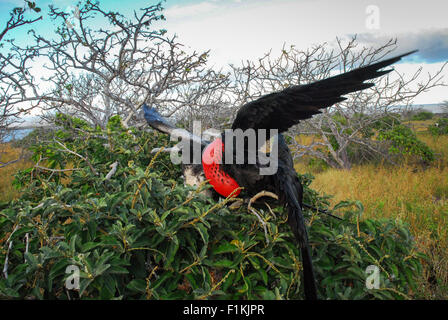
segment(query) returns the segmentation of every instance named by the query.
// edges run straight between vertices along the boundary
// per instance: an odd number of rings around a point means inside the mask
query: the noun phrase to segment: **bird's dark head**
[[[148,107],[145,103],[143,106],[144,116],[147,122],[152,123],[157,121],[160,122],[165,123],[166,121],[158,112],[155,108]]]

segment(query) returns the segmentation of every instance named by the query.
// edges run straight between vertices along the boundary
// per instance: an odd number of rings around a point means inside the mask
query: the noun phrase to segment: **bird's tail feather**
[[[317,292],[316,283],[312,261],[311,251],[308,242],[308,238],[302,213],[300,207],[293,206],[290,201],[288,204],[288,221],[296,238],[299,243],[302,258],[304,286],[305,298],[308,300],[317,300]]]
[[[310,250],[308,245],[301,248],[302,261],[304,273],[304,286],[305,296],[307,300],[317,300],[317,291],[314,272],[312,262]]]
[[[297,184],[301,186],[299,181],[291,181],[292,176],[285,174],[284,179],[280,179],[282,185],[284,200],[287,204],[288,216],[288,222],[299,244],[302,257],[304,284],[305,298],[308,300],[317,300],[317,290],[311,255],[305,223],[299,200],[301,196],[295,186]],[[294,178],[298,178],[295,175]]]

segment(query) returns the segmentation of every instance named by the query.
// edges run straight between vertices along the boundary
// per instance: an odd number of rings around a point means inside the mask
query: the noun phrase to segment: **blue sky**
[[[57,8],[67,10],[71,7],[76,6],[79,1],[67,0],[33,0],[42,10],[40,14],[34,13],[28,15],[31,17],[37,17],[42,15],[43,19],[34,24],[32,28],[42,33],[45,33],[49,35],[53,32],[55,24],[47,15],[49,11],[47,6],[52,5]],[[103,0],[99,2],[103,8],[121,12],[126,15],[132,14],[133,11],[146,6],[157,3],[157,1],[139,0],[133,0],[131,5],[129,5],[129,1],[119,0]],[[9,12],[15,7],[21,7],[24,2],[23,0],[0,0],[0,21],[2,27],[10,17]],[[24,27],[14,32],[14,38],[19,39],[26,39],[27,31],[30,28]],[[172,0],[173,4],[185,1]],[[190,0],[186,0],[185,3],[190,3]]]
[[[243,60],[258,58],[271,49],[275,52],[279,52],[283,44],[293,45],[304,50],[315,43],[334,42],[336,35],[342,39],[356,33],[363,44],[378,45],[393,37],[398,37],[398,47],[396,54],[415,49],[420,49],[418,54],[396,66],[397,71],[411,74],[419,67],[423,67],[423,74],[437,70],[448,58],[448,0],[434,0],[417,1],[403,0],[274,0],[168,0],[162,5],[166,8],[165,15],[167,20],[163,25],[169,32],[177,34],[180,41],[194,50],[211,50],[210,63],[219,68],[229,63],[237,64]],[[50,36],[54,27],[52,20],[45,16],[49,3],[64,9],[72,5],[76,5],[77,1],[65,0],[36,0],[45,19],[32,27]],[[126,1],[122,0],[102,0],[101,3],[106,9],[117,10],[127,15],[140,8],[158,2],[145,0]],[[448,88],[437,88],[423,95],[416,103],[437,103],[448,99]],[[0,0],[0,26],[6,23],[11,9],[22,4],[23,0]],[[27,37],[25,28],[14,34],[15,38],[26,43]],[[379,23],[373,27],[368,22],[376,13],[379,18]],[[377,11],[373,12],[368,8],[373,2]],[[448,83],[448,67],[443,74]]]

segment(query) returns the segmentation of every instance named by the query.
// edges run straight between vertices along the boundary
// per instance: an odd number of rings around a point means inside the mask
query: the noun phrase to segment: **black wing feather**
[[[398,61],[403,57],[417,51],[413,51],[367,66],[363,67],[332,77],[306,85],[295,85],[278,92],[266,95],[256,100],[243,105],[238,112],[231,129],[240,129],[245,130],[250,128],[257,129],[278,129],[280,133],[285,131],[290,127],[296,124],[301,120],[311,118],[313,115],[321,113],[320,109],[326,108],[345,99],[342,95],[361,90],[374,86],[374,83],[364,83],[364,81],[376,78],[391,72],[393,69],[377,71]]]

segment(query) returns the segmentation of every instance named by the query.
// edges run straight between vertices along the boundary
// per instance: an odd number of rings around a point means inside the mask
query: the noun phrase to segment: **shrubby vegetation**
[[[433,118],[434,114],[432,112],[428,111],[422,111],[412,116],[411,120],[418,121],[425,120],[429,120]]]
[[[350,143],[345,147],[347,159],[349,163],[354,164],[379,163],[385,160],[394,163],[398,162],[406,158],[412,160],[417,163],[428,163],[434,160],[434,152],[425,143],[418,139],[417,135],[408,127],[401,122],[399,114],[389,113],[380,118],[369,118],[369,116],[364,114],[355,114],[350,121],[354,122],[359,121],[370,123],[356,134],[359,140],[357,143]],[[344,131],[344,134],[350,135],[354,133],[354,130],[348,126],[348,120],[337,112],[332,118],[337,127],[338,131]],[[309,163],[310,168],[320,168],[324,169],[330,166],[324,166],[320,159],[313,158]],[[332,149],[338,152],[341,148],[335,136],[330,136],[329,139]],[[331,153],[326,151],[327,157],[335,162]],[[440,122],[442,128],[444,122]],[[320,152],[326,152],[323,148]],[[375,144],[375,148],[371,147]],[[330,128],[325,129],[330,131]]]
[[[389,130],[379,132],[378,137],[380,141],[388,141],[390,146],[389,147],[389,152],[392,154],[407,155],[414,156],[422,160],[423,162],[428,163],[434,160],[434,154],[432,150],[423,142],[419,140],[414,132],[408,127],[404,125],[400,124],[395,126]]]
[[[55,132],[51,141],[38,140],[30,147],[38,166],[18,172],[14,183],[23,191],[20,198],[0,205],[0,262],[7,276],[0,279],[0,298],[54,299],[302,299],[300,256],[282,209],[272,204],[268,206],[261,202],[257,208],[267,227],[266,235],[257,218],[243,206],[234,212],[227,207],[231,199],[214,200],[197,191],[211,186],[205,185],[198,190],[184,186],[179,166],[173,166],[167,153],[150,155],[152,147],[168,146],[168,137],[156,133],[123,128],[119,117],[112,117],[105,130],[90,127],[85,121],[59,114],[57,118],[62,129]],[[310,238],[320,297],[326,299],[399,299],[415,297],[417,276],[421,271],[421,260],[425,257],[417,252],[407,226],[397,219],[359,220],[364,208],[358,201],[343,201],[334,207],[334,213],[343,215],[343,221],[311,210],[304,211],[310,226]],[[305,191],[304,202],[320,208],[328,208],[328,199],[309,188],[313,176],[302,175]],[[370,265],[377,265],[381,274],[380,289],[367,290],[365,269]],[[80,268],[80,290],[67,290],[64,285],[68,275],[65,270],[71,264]],[[117,166],[114,173],[110,167],[114,162]]]
[[[441,118],[436,121],[437,125],[435,124],[429,126],[428,129],[429,131],[433,136],[448,135],[448,118]]]

